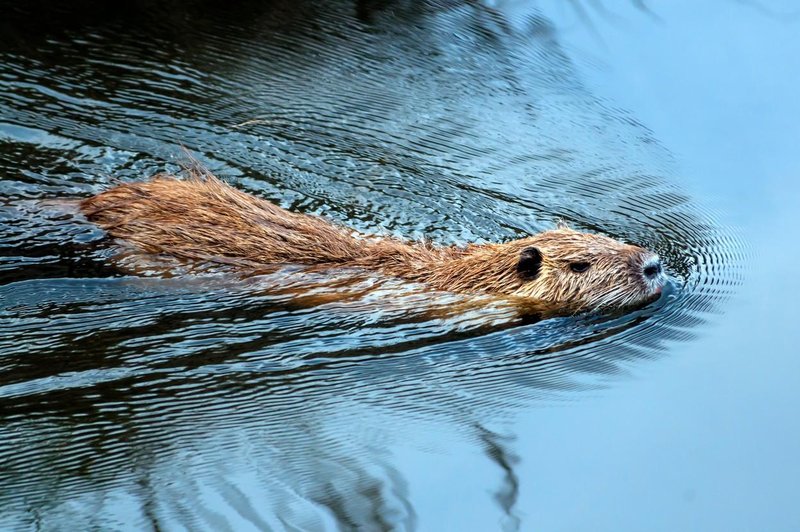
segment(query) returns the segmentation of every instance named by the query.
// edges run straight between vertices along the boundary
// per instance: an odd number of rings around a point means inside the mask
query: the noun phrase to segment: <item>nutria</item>
[[[245,268],[281,264],[305,265],[312,268],[360,268],[426,284],[436,289],[454,292],[483,292],[535,301],[569,311],[626,306],[654,299],[660,292],[665,279],[658,257],[650,251],[600,235],[580,232],[564,227],[505,243],[443,247],[424,242],[408,242],[393,238],[364,235],[314,216],[290,212],[271,203],[231,187],[207,172],[193,171],[184,180],[170,175],[156,175],[148,181],[123,184],[82,201],[80,208],[87,218],[104,229],[113,237],[125,240],[145,252],[171,255],[179,258],[223,263]]]

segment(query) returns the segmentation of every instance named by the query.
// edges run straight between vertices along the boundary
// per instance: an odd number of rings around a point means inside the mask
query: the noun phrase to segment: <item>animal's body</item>
[[[528,299],[571,311],[639,303],[654,298],[660,291],[665,279],[657,256],[642,248],[622,243],[608,237],[561,228],[505,243],[444,247],[428,243],[365,235],[315,216],[290,212],[267,201],[238,190],[210,175],[194,173],[185,180],[163,174],[146,181],[120,185],[83,201],[80,208],[86,217],[116,238],[123,239],[145,252],[171,255],[183,259],[222,262],[243,268],[265,265],[296,264],[319,268],[359,268],[426,284],[437,289],[455,292],[481,292]]]

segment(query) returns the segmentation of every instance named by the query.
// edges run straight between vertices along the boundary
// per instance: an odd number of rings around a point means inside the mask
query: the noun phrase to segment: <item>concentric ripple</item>
[[[0,50],[0,405],[0,528],[309,530],[318,529],[414,529],[417,520],[404,475],[392,458],[398,445],[441,450],[456,441],[471,442],[504,472],[497,511],[514,524],[512,460],[491,426],[543,401],[575,400],[667,352],[671,342],[693,339],[741,281],[742,245],[675,182],[669,155],[641,124],[584,90],[548,21],[537,15],[522,19],[476,3],[303,2],[157,3],[143,1],[117,8],[37,2],[13,9],[1,28],[10,37]],[[160,267],[125,276],[102,233],[58,202],[88,195],[115,183],[178,168],[182,145],[235,185],[296,211],[323,215],[367,232],[456,243],[506,240],[551,227],[559,221],[655,249],[674,279],[659,302],[626,315],[585,315],[526,323],[501,301],[425,291],[393,281],[304,278],[274,271],[245,280],[222,272],[165,275]]]

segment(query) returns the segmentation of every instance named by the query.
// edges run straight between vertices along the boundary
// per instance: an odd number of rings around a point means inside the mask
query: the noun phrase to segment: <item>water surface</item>
[[[790,418],[797,392],[787,391],[774,420],[742,407],[781,388],[793,345],[786,333],[779,315],[754,324],[740,298],[761,309],[782,295],[772,268],[786,268],[796,250],[763,268],[747,267],[768,248],[755,237],[767,215],[790,225],[785,168],[757,164],[747,137],[734,137],[742,164],[715,166],[708,159],[727,142],[720,138],[699,151],[679,127],[711,128],[718,116],[739,116],[702,88],[678,90],[694,75],[711,77],[707,63],[692,70],[674,41],[697,25],[721,34],[754,16],[764,40],[738,51],[757,58],[718,65],[721,77],[770,53],[777,38],[790,40],[789,21],[722,2],[706,14],[681,5],[649,14],[632,4],[613,14],[626,24],[609,24],[609,14],[521,4],[484,5],[341,2],[139,2],[120,9],[80,3],[65,7],[43,2],[13,7],[3,29],[0,105],[0,405],[0,526],[10,529],[412,530],[577,529],[754,529],[792,529],[799,515],[788,505],[798,427]],[[491,301],[459,312],[464,296],[418,292],[397,282],[369,284],[343,300],[299,305],[288,278],[269,274],[243,280],[219,273],[165,275],[157,267],[133,276],[115,266],[112,247],[100,230],[39,200],[88,196],[116,183],[180,167],[183,146],[234,185],[293,210],[329,217],[362,231],[450,243],[503,241],[552,227],[559,221],[652,248],[661,254],[674,281],[660,301],[632,312],[524,322]],[[665,75],[630,51],[636,43],[686,76],[644,98],[629,79],[659,80]],[[777,431],[783,445],[752,469],[735,460]],[[762,388],[738,381],[753,375],[753,356],[766,345],[775,353]],[[730,439],[732,411],[743,425],[762,428],[755,439]],[[778,88],[792,85],[785,59],[774,58],[781,68],[764,71]],[[729,94],[763,103],[743,76]],[[767,497],[747,479],[770,481],[775,493]],[[783,124],[750,120],[777,137]],[[786,143],[764,148],[787,160]],[[687,170],[682,156],[709,173]],[[673,97],[677,111],[657,113]],[[708,50],[709,63],[728,49]]]

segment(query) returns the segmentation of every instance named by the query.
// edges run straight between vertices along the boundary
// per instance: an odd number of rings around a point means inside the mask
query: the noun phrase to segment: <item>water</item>
[[[492,6],[327,2],[137,2],[111,8],[80,1],[65,7],[42,1],[8,7],[2,26],[0,123],[0,529],[425,530],[795,530],[800,522],[793,495],[799,479],[795,328],[791,315],[797,195],[797,24],[789,6],[678,2],[644,11],[636,5],[498,3]],[[244,280],[219,272],[165,275],[157,266],[130,276],[113,264],[114,249],[98,229],[39,200],[88,196],[115,183],[179,168],[183,146],[234,185],[293,210],[327,216],[363,231],[451,243],[501,241],[551,227],[559,221],[655,249],[674,280],[659,302],[623,315],[586,315],[526,323],[497,303],[365,279],[345,298],[308,298],[338,293],[334,278],[300,279],[270,274]]]

